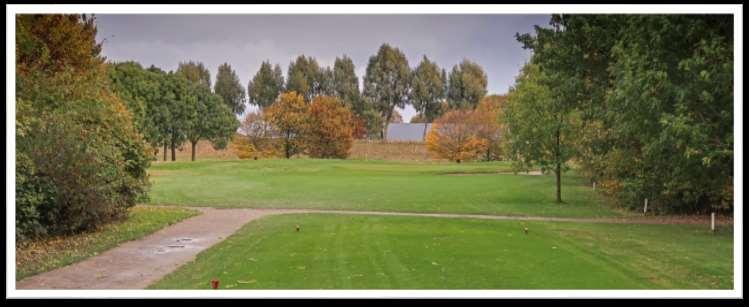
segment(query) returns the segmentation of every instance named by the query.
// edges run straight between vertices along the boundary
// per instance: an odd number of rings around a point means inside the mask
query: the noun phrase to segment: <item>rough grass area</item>
[[[348,216],[317,214],[295,214],[269,217],[252,222],[225,241],[199,254],[196,260],[180,268],[150,287],[158,289],[208,289],[212,278],[219,278],[221,289],[731,289],[733,274],[733,245],[731,228],[724,228],[714,234],[701,227],[682,225],[630,225],[497,221],[411,217]],[[530,230],[526,236],[521,230],[524,224]],[[301,225],[301,231],[295,231],[295,225]]]
[[[228,207],[279,208],[300,208],[418,212],[478,213],[491,214],[578,217],[614,216],[620,214],[610,208],[601,196],[594,192],[584,179],[571,175],[563,177],[563,204],[554,203],[555,190],[554,177],[550,175],[539,176],[515,175],[510,172],[510,164],[503,162],[476,162],[472,163],[371,161],[297,159],[286,160],[203,161],[154,164],[150,170],[152,183],[151,202],[157,204]]]
[[[432,154],[428,152],[425,143],[421,142],[390,142],[378,140],[356,140],[351,149],[349,159],[360,160],[386,160],[409,161],[421,161],[442,160],[434,158]]]
[[[189,217],[199,214],[196,210],[184,208],[165,208],[141,206],[136,206],[130,209],[129,217],[124,221],[107,224],[97,231],[68,236],[61,236],[38,241],[25,242],[16,247],[16,281],[29,276],[48,271],[80,261],[116,246],[124,242],[140,238]]]
[[[239,158],[229,145],[224,149],[214,149],[210,141],[204,140],[199,140],[196,146],[196,160],[235,160]],[[191,161],[191,144],[187,142],[175,150],[175,155],[176,161]],[[156,149],[159,152],[154,157],[157,163],[163,162],[163,146]],[[171,161],[171,151],[168,147],[167,152],[167,161]]]

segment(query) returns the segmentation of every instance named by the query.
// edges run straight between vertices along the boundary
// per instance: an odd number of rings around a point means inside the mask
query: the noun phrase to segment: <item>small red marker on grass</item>
[[[213,279],[210,281],[212,289],[217,289],[219,285],[219,280],[217,279]]]

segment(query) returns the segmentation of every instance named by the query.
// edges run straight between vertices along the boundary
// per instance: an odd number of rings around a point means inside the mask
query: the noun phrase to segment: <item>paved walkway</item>
[[[298,213],[323,213],[353,215],[418,216],[444,218],[469,218],[499,220],[544,221],[596,223],[687,224],[708,224],[709,220],[660,217],[594,218],[528,217],[470,214],[414,213],[367,211],[292,209],[230,209],[196,208],[204,213],[158,231],[141,239],[124,243],[101,254],[62,268],[32,276],[17,282],[16,289],[143,289],[194,258],[197,254],[228,237],[249,221],[273,214]],[[722,220],[720,224],[730,224],[730,220]]]
[[[225,209],[215,209],[197,208],[204,213],[160,230],[141,239],[127,242],[91,258],[51,271],[32,276],[17,282],[16,289],[143,289],[192,259],[200,252],[219,242],[236,231],[249,221],[268,215],[282,212],[277,210]]]

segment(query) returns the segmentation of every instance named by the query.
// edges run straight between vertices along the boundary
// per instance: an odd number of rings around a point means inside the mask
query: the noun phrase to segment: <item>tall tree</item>
[[[245,90],[240,81],[236,73],[227,62],[219,66],[214,87],[214,92],[222,98],[224,103],[232,110],[232,112],[238,115],[243,113],[245,109]]]
[[[335,60],[333,70],[334,88],[335,90],[334,95],[340,98],[343,103],[350,107],[353,112],[357,115],[362,115],[365,109],[359,87],[359,80],[355,72],[355,66],[353,62],[349,57],[344,55],[344,56]]]
[[[248,85],[248,91],[249,103],[257,106],[262,109],[269,106],[275,102],[279,95],[284,89],[284,79],[279,64],[273,66],[267,61],[262,63],[260,68]]]
[[[294,61],[289,64],[287,75],[286,91],[294,91],[306,99],[304,100],[308,102],[313,98],[321,93],[323,80],[323,72],[316,60],[312,57],[308,57],[304,55],[300,55]]]
[[[414,107],[421,115],[427,123],[430,123],[442,113],[441,102],[446,96],[446,83],[444,71],[439,68],[436,63],[432,62],[425,56],[413,73],[413,77],[411,81],[411,85],[410,100]],[[426,125],[424,125],[424,136],[427,134]]]
[[[411,75],[408,62],[402,51],[385,43],[379,49],[376,55],[370,57],[364,79],[364,89],[363,94],[380,114],[383,119],[383,123],[381,133],[382,138],[386,139],[387,128],[392,118],[395,107],[404,108],[409,101],[408,98],[410,87],[410,81]]]
[[[530,63],[525,66],[508,95],[506,107],[504,111],[505,139],[507,146],[507,154],[512,159],[516,169],[526,170],[532,166],[539,165],[543,172],[552,171],[556,177],[556,202],[562,202],[561,189],[561,174],[567,167],[566,162],[572,157],[573,151],[571,141],[573,132],[570,123],[570,108],[568,103],[553,95],[549,85],[548,77],[540,70],[539,65]]]
[[[482,67],[476,63],[465,58],[461,63],[453,67],[449,75],[447,98],[448,103],[451,108],[463,108],[467,107],[474,108],[487,93],[487,76]]]
[[[177,69],[176,74],[190,81],[210,89],[211,87],[211,81],[210,74],[209,70],[205,67],[203,63],[199,62],[187,61],[189,62],[180,62]]]

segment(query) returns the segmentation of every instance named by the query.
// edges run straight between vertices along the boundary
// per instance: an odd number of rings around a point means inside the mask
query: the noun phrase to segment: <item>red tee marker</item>
[[[210,281],[212,289],[217,289],[219,285],[219,280],[215,279],[213,279]]]

